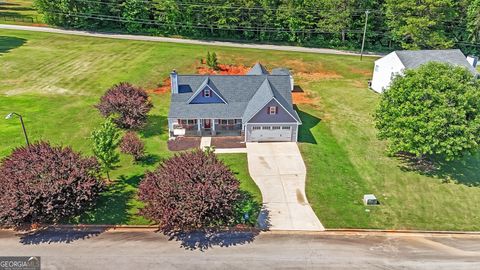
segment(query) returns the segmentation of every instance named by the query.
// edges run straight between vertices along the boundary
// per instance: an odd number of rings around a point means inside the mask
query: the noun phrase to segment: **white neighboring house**
[[[375,61],[375,65],[371,84],[371,88],[378,93],[384,92],[389,86],[393,78],[398,75],[402,75],[405,69],[414,69],[426,63],[434,61],[437,62],[442,62],[464,67],[471,71],[474,75],[478,76],[478,74],[474,67],[470,64],[465,55],[458,49],[454,49],[452,50],[429,50],[407,51],[395,51]]]

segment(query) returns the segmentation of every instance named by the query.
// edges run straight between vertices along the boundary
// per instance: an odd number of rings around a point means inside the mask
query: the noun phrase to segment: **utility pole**
[[[366,35],[367,26],[368,22],[368,16],[370,12],[371,11],[367,10],[365,12],[366,17],[365,18],[365,22],[363,36],[361,50],[360,60],[362,60],[363,56],[364,47]]]

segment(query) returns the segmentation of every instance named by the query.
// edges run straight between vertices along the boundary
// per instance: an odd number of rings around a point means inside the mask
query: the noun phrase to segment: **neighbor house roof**
[[[293,108],[292,101],[289,76],[281,75],[258,75],[254,76],[236,75],[178,75],[179,94],[172,94],[169,115],[172,118],[231,118],[248,120],[265,105],[274,98],[300,123],[300,119]],[[201,86],[205,86],[207,84],[215,86],[215,90],[227,103],[190,104],[188,102]]]
[[[434,61],[437,62],[449,63],[455,65],[464,67],[471,71],[473,74],[477,74],[475,68],[466,60],[466,56],[458,49],[454,49],[450,50],[421,50],[413,51],[409,50],[399,51],[394,51],[402,63],[407,69],[411,69],[416,68],[428,62]]]

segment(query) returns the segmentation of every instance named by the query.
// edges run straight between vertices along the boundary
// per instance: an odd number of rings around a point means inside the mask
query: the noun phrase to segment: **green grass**
[[[41,14],[39,14],[33,5],[33,0],[9,0],[0,2],[0,23],[13,24],[24,24],[28,25],[35,24],[43,24],[43,18]]]
[[[296,82],[315,100],[314,104],[302,104],[298,106],[303,123],[300,134],[300,148],[308,168],[307,183],[307,196],[320,220],[328,227],[340,227],[480,230],[480,188],[467,186],[480,181],[480,157],[471,157],[459,162],[445,164],[436,177],[404,170],[400,161],[385,155],[385,143],[377,139],[371,116],[380,96],[368,90],[367,85],[374,59],[367,57],[361,62],[357,57],[200,46],[94,38],[2,30],[0,39],[0,117],[14,110],[22,114],[31,140],[47,140],[57,144],[69,145],[87,155],[91,155],[91,143],[87,136],[103,120],[93,106],[107,88],[120,81],[128,81],[148,89],[155,88],[175,68],[183,73],[193,73],[201,58],[210,50],[218,54],[220,63],[251,65],[258,60],[270,67],[289,66],[296,72]],[[151,113],[148,127],[140,133],[151,159],[151,163],[133,165],[130,157],[122,155],[119,167],[112,173],[117,183],[103,195],[96,209],[78,218],[78,223],[144,224],[149,222],[137,214],[140,204],[135,197],[138,183],[145,170],[153,170],[159,160],[171,155],[166,146],[166,118],[169,101],[169,94],[156,95],[151,96],[155,107]],[[13,148],[24,144],[19,119],[0,120],[0,157],[6,156]],[[246,155],[219,155],[233,170],[242,182],[241,187],[261,199],[260,192],[248,175]],[[360,202],[364,193],[375,193],[381,202],[380,206],[367,208]]]

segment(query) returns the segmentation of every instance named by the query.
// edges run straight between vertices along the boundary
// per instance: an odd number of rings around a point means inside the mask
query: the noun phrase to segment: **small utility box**
[[[378,205],[379,203],[376,197],[374,196],[376,195],[370,194],[365,194],[363,198],[363,201],[365,205]]]

